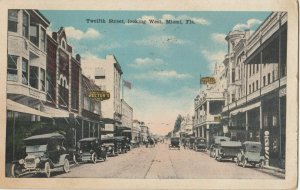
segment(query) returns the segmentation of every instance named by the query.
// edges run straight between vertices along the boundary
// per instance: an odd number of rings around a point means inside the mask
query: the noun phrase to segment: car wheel
[[[95,153],[93,153],[91,157],[92,159],[92,161],[95,165],[97,162],[97,154]]]
[[[236,165],[239,166],[240,164],[240,162],[238,158],[236,160]]]
[[[49,178],[50,178],[51,174],[51,170],[49,162],[46,162],[44,166],[44,172],[46,177]]]
[[[12,164],[11,167],[11,176],[14,177],[19,177],[22,171],[21,167],[17,164]]]
[[[115,156],[115,152],[116,151],[112,150],[112,153],[111,153],[114,158],[116,155]]]
[[[66,174],[67,173],[70,171],[70,167],[69,160],[67,159],[64,160],[63,170]]]
[[[216,159],[219,163],[221,160],[221,156],[216,156]]]
[[[263,161],[262,159],[259,163],[259,166],[262,170],[263,168]]]
[[[243,168],[245,168],[247,164],[247,161],[245,157],[243,160]]]
[[[103,158],[103,161],[106,161],[107,157],[106,153]]]

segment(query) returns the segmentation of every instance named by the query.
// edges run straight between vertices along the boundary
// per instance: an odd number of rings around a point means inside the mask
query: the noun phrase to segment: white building
[[[183,136],[192,135],[193,133],[193,121],[189,114],[188,114],[184,117],[183,118],[183,119],[181,123],[180,130],[181,134],[185,135]]]
[[[115,131],[116,127],[120,126],[121,124],[122,111],[121,108],[121,76],[123,73],[119,64],[116,58],[112,55],[107,55],[105,59],[98,59],[93,62],[89,61],[88,63],[83,61],[82,66],[82,70],[85,75],[91,79],[95,80],[96,85],[100,86],[101,90],[104,90],[110,93],[110,99],[102,101],[102,112],[103,120],[105,123],[105,131]]]

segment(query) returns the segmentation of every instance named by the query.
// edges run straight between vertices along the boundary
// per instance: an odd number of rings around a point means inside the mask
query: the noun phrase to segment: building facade
[[[105,131],[109,131],[113,133],[119,127],[121,127],[122,110],[121,107],[121,76],[123,73],[121,67],[116,58],[112,55],[108,55],[105,59],[100,59],[93,62],[86,62],[82,64],[83,73],[89,78],[94,80],[96,85],[98,85],[101,89],[110,93],[110,99],[106,100],[102,102],[102,112],[103,120],[105,124]]]
[[[286,100],[286,96],[287,52],[287,13],[283,12],[273,12],[258,28],[250,37],[247,32],[235,31],[230,32],[226,38],[228,45],[228,53],[225,58],[224,62],[227,73],[227,91],[225,97],[226,101],[222,111],[222,120],[224,127],[228,127],[228,134],[232,139],[241,141],[243,142],[247,140],[261,142],[263,146],[263,153],[266,160],[265,164],[277,167],[284,168],[285,162]]]

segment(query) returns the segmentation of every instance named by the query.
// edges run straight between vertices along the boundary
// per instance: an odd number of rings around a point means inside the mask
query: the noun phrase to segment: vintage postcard
[[[214,1],[124,1],[120,2],[84,1],[34,1],[23,2],[14,1],[1,1],[1,79],[1,143],[0,188],[36,188],[165,189],[297,189],[298,147],[298,13],[296,1]]]

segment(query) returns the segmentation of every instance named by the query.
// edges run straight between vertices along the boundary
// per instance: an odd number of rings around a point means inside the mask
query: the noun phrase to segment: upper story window
[[[46,39],[45,41],[46,37],[46,31],[42,28],[41,27],[40,36],[40,46],[41,50],[46,51]]]
[[[64,38],[61,40],[61,44],[64,50],[65,48],[66,50],[66,42]]]
[[[45,70],[43,69],[41,69],[40,79],[41,85],[41,90],[44,91],[45,91]]]
[[[30,66],[30,86],[34,88],[38,89],[39,77],[38,78],[39,74],[39,68],[35,66]]]
[[[7,66],[7,80],[12,81],[16,81],[18,80],[17,71],[17,64],[18,56],[10,55],[8,55]]]
[[[22,59],[22,83],[26,85],[28,84],[28,60],[27,60],[23,58]]]
[[[22,35],[27,38],[28,38],[29,28],[29,15],[25,12],[23,10],[22,28]]]
[[[15,32],[17,32],[18,24],[18,11],[20,10],[10,10],[12,9],[8,10],[8,31]]]
[[[235,81],[235,69],[232,69],[232,83],[236,82]]]
[[[39,29],[38,25],[32,24],[31,22],[30,29],[30,41],[38,47],[39,47]]]

